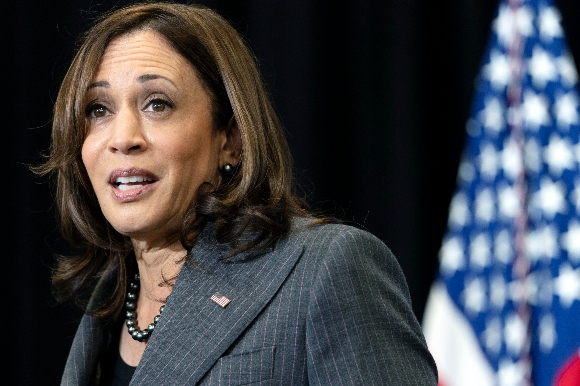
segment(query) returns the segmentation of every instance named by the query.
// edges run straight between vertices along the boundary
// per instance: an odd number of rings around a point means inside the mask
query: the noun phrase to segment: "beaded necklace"
[[[125,304],[126,314],[126,324],[129,333],[133,339],[142,342],[148,340],[155,328],[166,305],[162,305],[159,310],[159,315],[155,316],[153,322],[149,324],[146,329],[140,330],[137,324],[137,318],[136,307],[140,286],[140,274],[135,274],[134,280],[129,283],[129,289],[127,293],[127,300]]]

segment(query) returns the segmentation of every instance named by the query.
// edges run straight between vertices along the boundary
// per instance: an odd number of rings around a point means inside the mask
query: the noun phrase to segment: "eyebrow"
[[[168,81],[175,86],[176,86],[174,82],[170,79],[164,76],[156,74],[145,74],[138,77],[136,78],[137,82],[142,83],[152,80],[159,79],[163,79]]]
[[[156,74],[145,74],[138,77],[136,78],[137,82],[141,83],[145,83],[145,82],[157,79],[164,79],[168,81],[175,86],[176,86],[174,82],[170,79],[164,76]],[[110,88],[110,84],[106,81],[98,81],[91,84],[87,87],[87,91],[88,90],[99,87]]]
[[[110,84],[106,81],[98,81],[91,84],[87,87],[87,90],[94,89],[92,88],[100,87],[109,88],[110,86]]]

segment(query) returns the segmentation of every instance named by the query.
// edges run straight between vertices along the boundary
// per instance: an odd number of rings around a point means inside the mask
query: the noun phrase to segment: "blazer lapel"
[[[103,353],[109,344],[111,337],[110,329],[111,325],[101,319],[85,314],[82,318],[78,328],[72,345],[69,354],[61,383],[63,385],[88,385],[97,384],[100,376],[99,363]],[[112,272],[111,274],[103,276],[97,284],[87,307],[90,310],[96,310],[104,301],[108,300],[107,293],[110,293],[116,272]]]
[[[303,251],[303,245],[287,245],[281,241],[274,251],[258,257],[236,256],[232,262],[219,261],[224,251],[205,243],[201,242],[192,250],[193,264],[187,263],[183,267],[161,318],[136,371],[131,384],[148,385],[165,383],[188,384],[197,383],[249,325],[272,298],[297,262]],[[224,308],[210,299],[217,291],[232,301]]]
[[[106,346],[108,335],[105,327],[102,321],[97,318],[88,315],[84,315],[79,326],[70,350],[61,382],[61,385],[71,386],[92,385],[97,377],[99,361],[102,353]]]

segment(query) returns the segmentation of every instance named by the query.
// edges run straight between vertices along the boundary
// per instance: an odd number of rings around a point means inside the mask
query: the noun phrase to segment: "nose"
[[[142,124],[139,113],[128,107],[124,107],[119,110],[115,116],[108,145],[109,151],[116,153],[128,154],[142,152],[147,148],[147,142],[143,130]]]

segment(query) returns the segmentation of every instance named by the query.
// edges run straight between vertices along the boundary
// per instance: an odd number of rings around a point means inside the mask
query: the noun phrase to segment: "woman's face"
[[[162,36],[152,31],[137,31],[112,40],[105,52],[97,72],[86,93],[85,101],[88,130],[82,148],[82,159],[104,215],[115,229],[137,241],[143,241],[150,247],[168,242],[179,228],[186,210],[195,198],[198,187],[205,182],[216,183],[218,179],[218,166],[230,161],[224,151],[226,136],[225,131],[213,129],[210,99],[191,64],[173,49]]]

